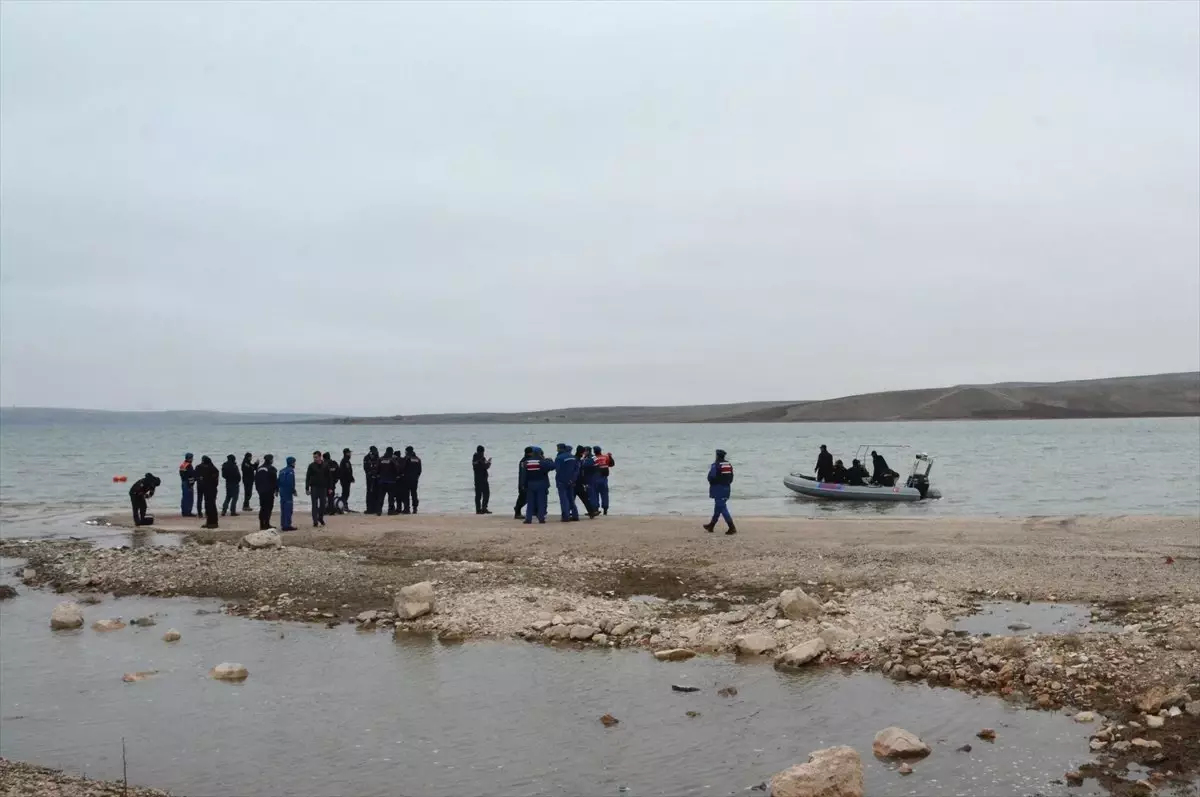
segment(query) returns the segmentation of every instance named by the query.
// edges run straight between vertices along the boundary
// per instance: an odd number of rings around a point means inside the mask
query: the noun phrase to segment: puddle
[[[978,613],[960,618],[955,625],[955,629],[976,635],[1015,636],[1038,634],[1062,634],[1078,632],[1114,632],[1122,630],[1119,626],[1101,622],[1092,622],[1090,606],[1082,604],[1060,603],[1026,603],[1005,601],[983,603]]]
[[[50,609],[65,596],[24,589],[18,598],[0,603],[4,642],[0,665],[0,755],[109,779],[121,777],[121,738],[125,737],[130,781],[186,794],[233,795],[421,794],[618,795],[740,795],[819,748],[848,743],[864,754],[868,794],[878,797],[898,795],[1101,794],[1097,786],[1071,789],[1053,782],[1087,761],[1087,728],[1061,715],[1021,710],[999,700],[830,669],[790,674],[728,658],[701,658],[665,665],[644,652],[555,649],[521,643],[477,642],[443,645],[424,637],[264,622],[211,614],[218,602],[186,599],[111,598],[85,608],[85,630],[54,633],[46,627]],[[906,727],[935,747],[907,778],[869,754],[873,735],[890,724]],[[158,614],[158,626],[98,634],[88,627],[95,619]],[[221,661],[241,662],[251,673],[243,684],[220,683],[205,676]],[[121,683],[122,672],[159,670],[159,674],[139,683]],[[982,726],[998,729],[994,745],[974,738]],[[172,626],[183,633],[180,643],[164,644],[160,635]],[[607,712],[621,721],[608,729],[598,719]],[[726,684],[738,687],[734,698],[716,694]],[[698,687],[695,693],[674,692],[672,683]],[[969,742],[971,753],[954,752]]]

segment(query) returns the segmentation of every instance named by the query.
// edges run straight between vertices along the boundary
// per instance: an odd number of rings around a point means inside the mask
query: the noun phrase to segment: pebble
[[[162,638],[164,642],[175,642],[181,640],[181,635],[179,631],[172,628],[165,633]]]

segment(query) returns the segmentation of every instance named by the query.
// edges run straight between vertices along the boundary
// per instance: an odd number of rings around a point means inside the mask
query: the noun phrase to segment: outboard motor
[[[929,474],[934,460],[925,454],[920,453],[915,455],[912,471],[906,482],[906,487],[918,489],[921,499],[926,499],[930,492]]]

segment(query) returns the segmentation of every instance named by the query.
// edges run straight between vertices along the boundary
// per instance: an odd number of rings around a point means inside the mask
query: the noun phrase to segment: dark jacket
[[[267,495],[274,496],[277,491],[278,485],[278,473],[273,463],[268,463],[264,462],[257,470],[255,474],[255,485],[257,492],[261,495]]]
[[[259,467],[259,462],[256,461],[252,462],[248,457],[243,459],[240,467],[243,483],[248,487],[254,483],[255,479],[255,475]]]
[[[208,457],[204,457],[200,465],[195,468],[195,474],[202,490],[215,491],[219,485],[220,479],[220,472]]]
[[[731,485],[734,477],[733,466],[726,460],[720,460],[712,463],[707,475],[707,479],[710,485],[709,496],[714,499],[728,499],[731,494]]]
[[[328,472],[323,461],[318,463],[314,461],[309,464],[306,472],[305,483],[306,492],[311,490],[326,491],[329,485],[328,480]]]
[[[404,460],[405,464],[404,469],[404,475],[406,483],[410,485],[417,485],[419,481],[422,471],[422,463],[420,457],[414,453],[406,453]]]
[[[338,472],[339,481],[343,484],[349,484],[355,482],[353,466],[349,456],[344,456],[339,465]]]
[[[195,468],[191,462],[184,460],[179,467],[179,474],[182,485],[187,486],[194,484],[196,480]]]
[[[865,486],[866,480],[870,475],[866,469],[860,464],[853,464],[846,471],[847,484],[854,486]]]
[[[473,456],[472,461],[472,465],[475,483],[480,483],[488,481],[490,463],[486,455],[476,452]]]
[[[226,460],[223,464],[221,470],[221,474],[226,482],[239,483],[242,479],[242,473],[237,463],[233,461]]]
[[[363,472],[368,481],[377,477],[378,473],[379,463],[379,454],[369,453],[364,456],[362,464]]]
[[[330,458],[323,460],[327,476],[327,490],[332,491],[338,481],[339,473],[339,464]]]
[[[381,484],[389,485],[395,483],[397,479],[398,473],[396,462],[397,457],[394,454],[390,455],[385,454],[380,457],[378,464],[378,479]]]
[[[833,472],[834,462],[832,454],[827,451],[823,451],[819,453],[815,469],[819,480],[823,480]]]
[[[156,477],[152,477],[139,479],[130,487],[129,494],[131,498],[137,498],[146,499],[152,496],[156,488],[161,484],[161,480]]]

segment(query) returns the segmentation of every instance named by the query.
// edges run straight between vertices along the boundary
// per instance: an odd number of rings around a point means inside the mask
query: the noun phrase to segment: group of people
[[[549,490],[549,475],[553,470],[558,495],[561,522],[571,522],[580,520],[577,500],[583,504],[584,512],[590,520],[601,514],[607,515],[609,508],[609,476],[616,460],[599,446],[577,446],[573,451],[568,444],[558,443],[554,460],[547,458],[539,446],[526,447],[517,467],[517,499],[513,509],[515,519],[523,519],[524,523],[531,524],[534,518],[544,524],[548,512]],[[492,514],[488,507],[490,496],[489,476],[491,461],[482,445],[477,448],[472,460],[474,478],[476,514]]]
[[[893,487],[899,474],[891,469],[883,456],[874,450],[869,453],[872,459],[872,471],[868,471],[858,459],[853,459],[850,467],[846,468],[841,459],[834,460],[825,445],[821,445],[815,468],[818,482],[845,484],[851,486],[866,486],[871,485]]]

